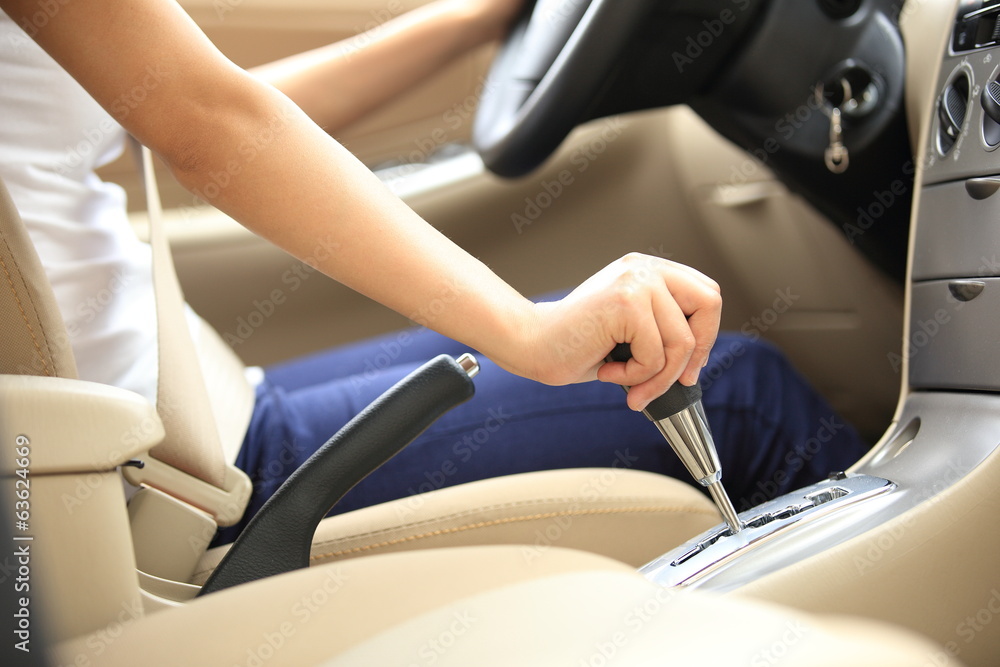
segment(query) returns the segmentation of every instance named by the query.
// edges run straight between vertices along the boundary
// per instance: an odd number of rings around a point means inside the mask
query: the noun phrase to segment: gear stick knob
[[[732,532],[735,533],[742,529],[742,524],[721,482],[722,470],[701,400],[702,394],[699,383],[689,387],[678,383],[671,386],[666,393],[649,403],[643,413],[652,421],[693,477],[708,490]],[[609,361],[627,362],[632,357],[629,343],[617,344],[608,357]]]

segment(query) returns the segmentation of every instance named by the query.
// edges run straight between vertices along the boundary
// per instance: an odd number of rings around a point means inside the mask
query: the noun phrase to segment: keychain
[[[843,173],[849,167],[849,155],[847,147],[843,144],[843,134],[842,113],[839,105],[834,105],[827,100],[824,94],[825,85],[818,84],[815,92],[817,100],[822,106],[823,112],[830,117],[829,145],[824,152],[824,159],[826,166],[831,173],[838,174]],[[843,100],[852,100],[851,84],[847,79],[842,77],[840,83],[843,89]]]
[[[825,163],[830,172],[836,174],[844,173],[849,165],[849,156],[848,151],[842,140],[842,132],[841,111],[839,107],[833,107],[830,114],[830,143],[825,152]]]

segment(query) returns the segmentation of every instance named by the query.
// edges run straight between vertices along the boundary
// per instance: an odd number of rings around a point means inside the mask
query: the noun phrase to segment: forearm
[[[486,21],[481,13],[471,11],[466,2],[446,0],[426,5],[396,18],[358,37],[322,47],[252,69],[252,73],[285,93],[318,124],[333,133],[356,120],[436,72],[460,55],[496,36],[496,24]]]
[[[91,3],[69,3],[34,37],[128,130],[163,159],[183,185],[257,233],[347,285],[410,317],[421,317],[434,328],[490,354],[499,354],[503,339],[510,343],[512,311],[531,305],[474,258],[466,254],[394,197],[369,170],[314,123],[284,95],[226,61],[176,4],[150,0],[97,0]],[[0,7],[17,20],[35,11],[34,0],[0,0]],[[120,105],[122,95],[142,89],[142,104]],[[319,248],[335,248],[334,253],[316,253]]]
[[[481,351],[509,369],[542,382],[560,384],[596,378],[630,386],[629,403],[638,410],[678,379],[693,384],[718,331],[721,303],[718,284],[693,269],[662,259],[631,255],[607,266],[558,303],[533,305],[485,267],[415,215],[354,158],[281,93],[228,62],[175,3],[152,0],[95,0],[65,4],[33,37],[129,131],[159,154],[184,185],[256,232],[338,280],[400,312]],[[37,10],[36,0],[0,0],[0,8],[20,24]],[[633,358],[627,364],[603,362],[609,350],[618,342],[630,342]]]
[[[196,153],[161,151],[182,184],[262,236],[344,284],[423,324],[465,343],[502,362],[531,305],[479,261],[470,256],[420,218],[389,191],[363,165],[279,95],[248,85],[239,101],[222,114],[213,104],[186,122],[190,144],[198,147]]]

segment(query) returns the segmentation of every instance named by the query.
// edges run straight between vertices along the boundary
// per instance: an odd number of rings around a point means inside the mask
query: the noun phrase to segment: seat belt
[[[157,409],[166,431],[165,439],[150,451],[150,458],[144,467],[122,469],[129,483],[152,487],[208,513],[219,527],[233,525],[242,517],[251,495],[252,485],[248,476],[226,460],[219,427],[188,323],[184,302],[162,221],[162,211],[150,150],[142,146],[140,166],[147,202],[158,333],[158,358]]]

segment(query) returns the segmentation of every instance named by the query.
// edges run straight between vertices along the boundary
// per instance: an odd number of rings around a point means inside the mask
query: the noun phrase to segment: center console
[[[1000,652],[1000,630],[979,623],[976,631],[966,621],[990,609],[991,597],[1000,587],[998,508],[1000,501],[1000,195],[1000,0],[909,0],[901,10],[901,26],[907,49],[907,104],[914,133],[916,183],[907,274],[907,332],[899,350],[885,360],[901,373],[901,398],[892,424],[874,449],[847,472],[832,471],[830,478],[741,513],[745,529],[733,535],[721,524],[643,567],[643,574],[667,586],[738,592],[818,611],[862,614],[904,624],[940,642],[945,652],[970,664],[989,664]]]

